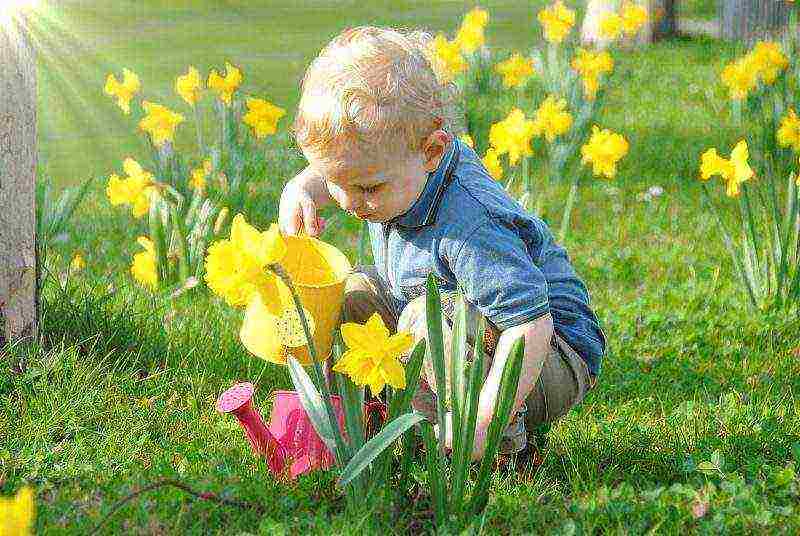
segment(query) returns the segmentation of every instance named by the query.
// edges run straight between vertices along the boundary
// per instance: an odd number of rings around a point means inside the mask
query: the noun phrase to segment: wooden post
[[[36,120],[36,71],[35,56],[27,34],[26,17],[21,13],[0,20],[0,326],[0,346],[3,338],[8,343],[24,339],[36,341],[38,311],[36,241],[35,190],[37,155]]]

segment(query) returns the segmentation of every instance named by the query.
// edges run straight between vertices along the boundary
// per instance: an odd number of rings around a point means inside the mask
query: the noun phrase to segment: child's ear
[[[452,141],[452,135],[441,129],[437,129],[428,136],[423,144],[422,151],[423,149],[424,161],[423,166],[427,172],[434,172],[438,167],[442,157],[444,154],[448,144]]]

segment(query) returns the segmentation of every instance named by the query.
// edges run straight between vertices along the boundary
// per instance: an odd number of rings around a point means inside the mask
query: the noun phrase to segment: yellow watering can
[[[333,334],[339,323],[344,296],[345,280],[352,270],[350,262],[342,252],[330,244],[306,235],[282,237],[286,243],[286,253],[279,263],[288,274],[299,297],[310,327],[318,360],[323,361],[331,355]],[[302,364],[311,364],[311,358],[300,319],[292,300],[284,298],[285,306],[283,313],[279,315],[270,314],[256,293],[247,308],[240,332],[240,340],[250,352],[268,361],[279,364],[285,364],[289,353]]]

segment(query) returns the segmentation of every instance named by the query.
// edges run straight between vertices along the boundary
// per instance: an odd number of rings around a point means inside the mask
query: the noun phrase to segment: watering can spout
[[[242,427],[254,453],[258,457],[265,457],[272,472],[278,475],[283,471],[286,459],[285,449],[281,446],[265,424],[258,410],[253,406],[252,401],[254,387],[252,383],[246,382],[237,384],[221,394],[216,403],[217,410],[221,413],[229,413],[234,415]]]

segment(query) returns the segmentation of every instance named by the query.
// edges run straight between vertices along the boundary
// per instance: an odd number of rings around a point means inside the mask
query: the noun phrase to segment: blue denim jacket
[[[591,374],[598,374],[607,341],[590,306],[586,287],[576,274],[564,248],[556,244],[550,230],[542,220],[528,213],[491,177],[474,151],[455,138],[436,171],[428,174],[427,182],[420,196],[407,212],[384,223],[369,223],[369,230],[376,269],[391,291],[397,315],[413,299],[425,293],[426,277],[433,271],[442,290],[461,290],[467,300],[501,330],[530,321],[550,312],[554,322],[554,328],[586,362]]]

